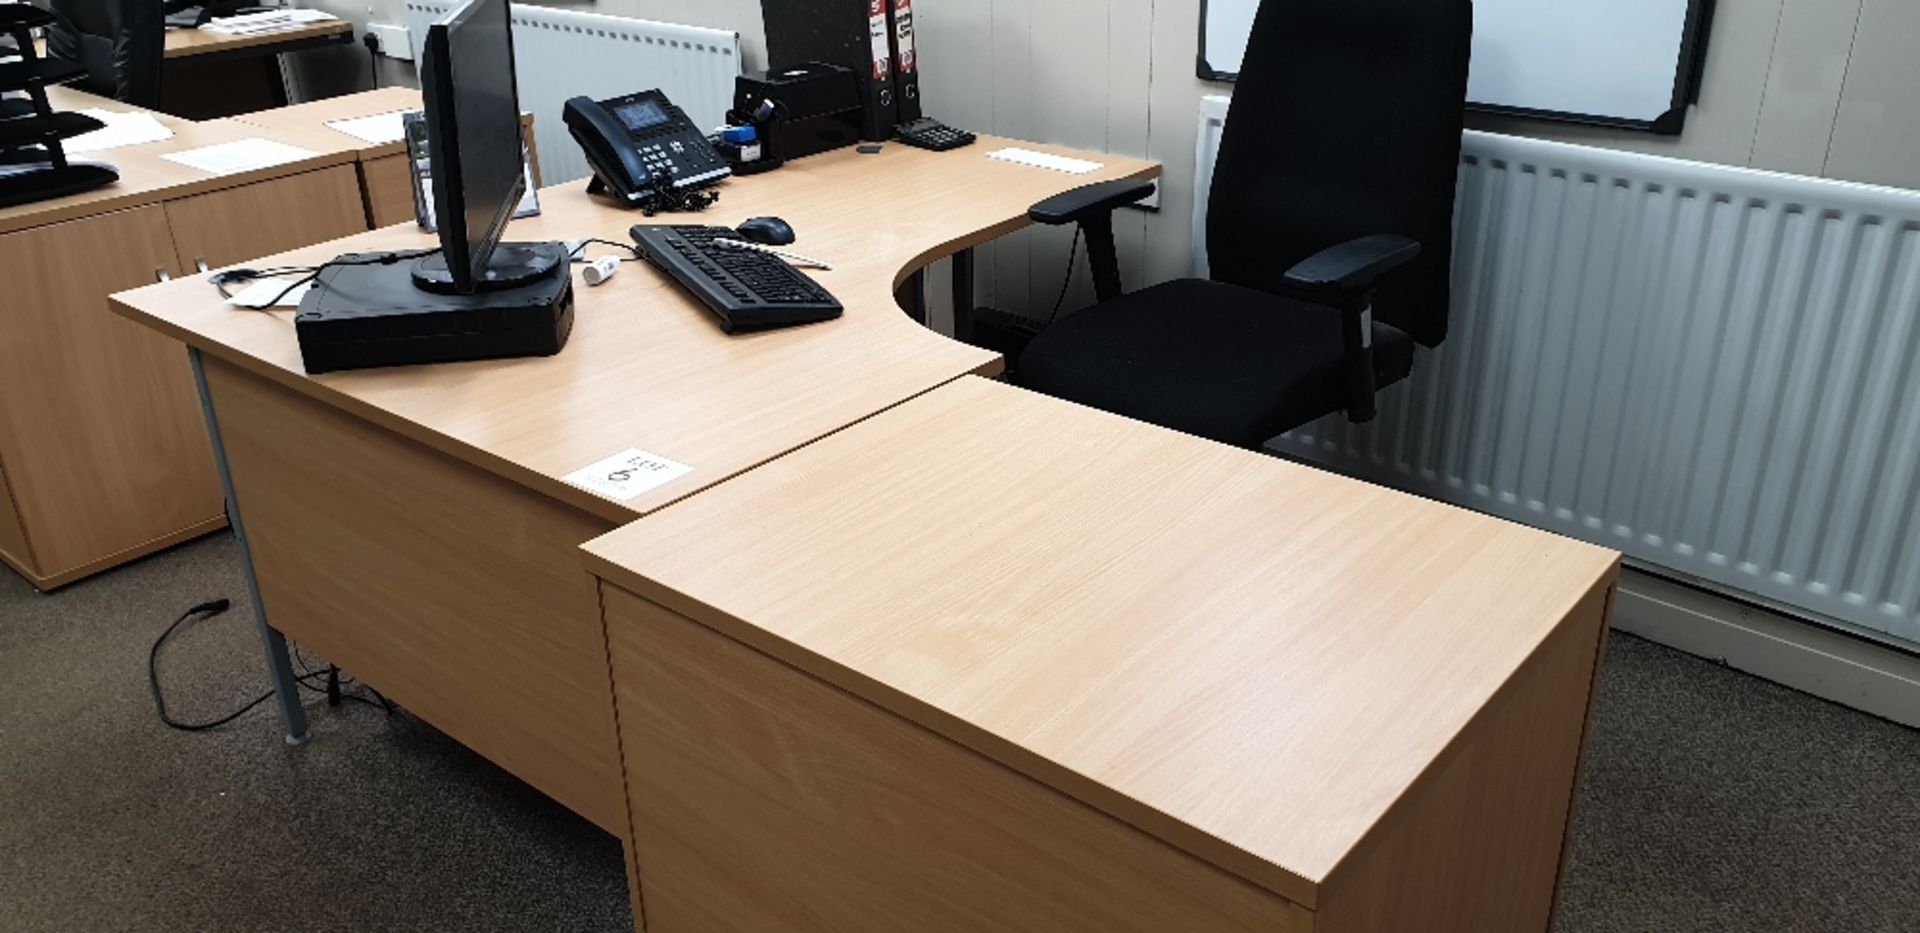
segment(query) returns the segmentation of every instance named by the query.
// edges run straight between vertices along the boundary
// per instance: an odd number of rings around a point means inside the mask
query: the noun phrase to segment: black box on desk
[[[770,70],[774,72],[811,62],[826,62],[850,69],[857,81],[860,133],[864,139],[878,141],[890,139],[898,119],[889,31],[889,0],[761,0]]]
[[[853,75],[844,67],[820,62],[811,62],[773,71],[744,74],[736,79],[734,112],[753,115],[764,101],[774,104],[774,116],[762,125],[767,155],[777,161],[793,160],[859,142],[861,130],[858,91]]]
[[[573,291],[569,265],[562,263],[555,274],[520,288],[469,295],[436,294],[415,287],[412,275],[412,259],[381,264],[379,254],[346,254],[335,259],[342,264],[325,268],[301,301],[294,320],[304,368],[310,374],[365,368],[556,354],[565,346],[573,323]]]

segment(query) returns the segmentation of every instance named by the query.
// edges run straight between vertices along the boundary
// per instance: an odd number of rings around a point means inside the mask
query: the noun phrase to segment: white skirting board
[[[1920,729],[1920,657],[1805,622],[1800,619],[1684,585],[1651,573],[1630,569],[1625,572],[1615,603],[1612,624],[1618,629],[1842,705]]]

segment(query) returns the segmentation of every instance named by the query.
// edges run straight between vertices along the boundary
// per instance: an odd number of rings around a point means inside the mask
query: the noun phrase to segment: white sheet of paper
[[[303,283],[288,291],[289,286],[293,284],[293,279],[277,278],[266,278],[259,280],[229,298],[229,303],[241,307],[253,309],[264,309],[270,306],[279,307],[296,307],[311,287],[311,283]]]
[[[405,110],[333,121],[324,124],[332,129],[371,144],[383,144],[401,141],[404,137],[403,115]]]
[[[101,129],[68,139],[62,144],[68,153],[92,152],[170,139],[175,134],[150,114],[111,111],[88,107],[77,112],[102,120],[106,125]]]
[[[164,159],[217,175],[231,174],[254,170],[314,157],[320,154],[310,150],[263,138],[251,137],[245,139],[162,155]]]
[[[1054,155],[1021,148],[1006,148],[988,153],[989,157],[1006,161],[1074,174],[1085,174],[1093,172],[1101,168],[1103,163]]]
[[[627,501],[692,472],[692,467],[642,450],[630,449],[566,475],[564,481],[617,501]]]

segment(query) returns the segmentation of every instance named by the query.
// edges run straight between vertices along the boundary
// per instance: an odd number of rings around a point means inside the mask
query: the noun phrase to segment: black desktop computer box
[[[858,79],[861,105],[860,133],[863,139],[881,142],[891,138],[898,116],[889,13],[890,0],[762,0],[770,71],[776,72],[810,62],[825,62],[850,68]]]
[[[305,369],[310,375],[351,369],[558,354],[567,342],[574,321],[574,294],[568,265],[563,262],[555,273],[520,288],[469,295],[439,294],[416,288],[410,262],[380,263],[378,254],[347,254],[321,272],[293,319]]]

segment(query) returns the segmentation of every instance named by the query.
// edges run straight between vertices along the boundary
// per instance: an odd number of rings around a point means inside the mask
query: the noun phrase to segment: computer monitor
[[[525,192],[522,129],[516,86],[509,0],[467,0],[428,28],[421,71],[433,197],[442,251],[415,267],[415,282],[426,290],[463,294],[521,286],[550,273],[564,257],[543,245],[501,244],[501,236]]]

